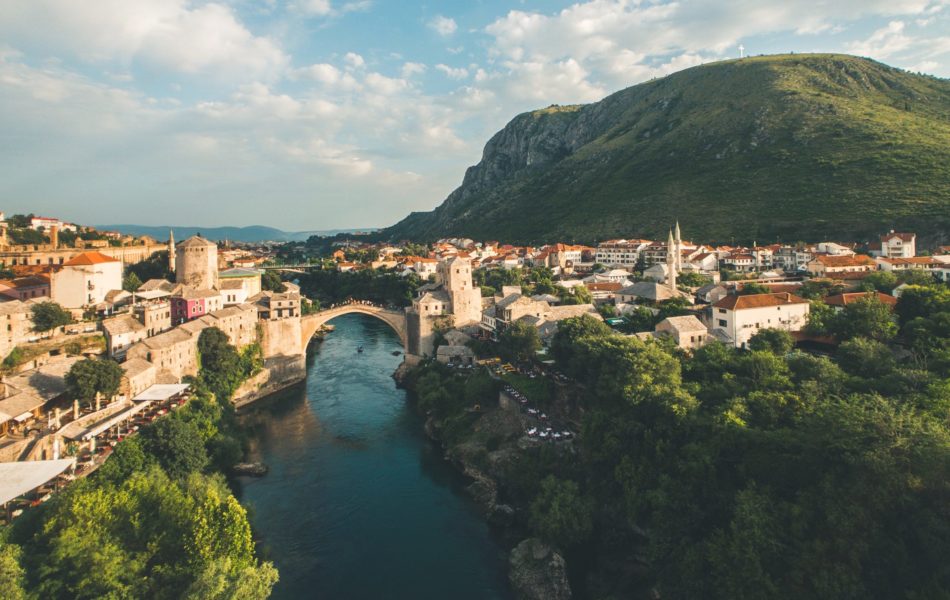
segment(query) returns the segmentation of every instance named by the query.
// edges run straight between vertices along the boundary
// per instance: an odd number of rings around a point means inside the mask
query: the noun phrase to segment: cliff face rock
[[[552,548],[537,538],[530,538],[523,541],[511,551],[509,578],[516,596],[520,600],[569,600],[572,596],[563,557]]]
[[[622,90],[597,103],[581,106],[555,106],[517,116],[487,142],[480,162],[466,171],[462,184],[434,212],[414,213],[382,234],[386,238],[429,240],[450,235],[527,242],[576,239],[590,242],[609,237],[657,236],[677,218],[692,237],[724,241],[739,239],[806,239],[833,234],[837,237],[876,234],[891,228],[913,228],[920,234],[947,230],[950,220],[950,90],[950,81],[907,73],[870,60],[840,55],[789,55],[728,61],[697,67]]]

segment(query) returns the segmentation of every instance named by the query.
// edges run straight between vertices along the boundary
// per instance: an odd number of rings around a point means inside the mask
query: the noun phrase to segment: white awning
[[[15,417],[14,420],[19,423],[21,423],[33,417],[33,416],[32,412],[27,411]]]
[[[145,401],[134,404],[131,407],[96,425],[91,427],[81,434],[80,439],[87,440],[100,434],[130,418],[148,406],[151,402]]]
[[[152,386],[133,398],[135,402],[148,401],[157,401],[161,402],[172,398],[188,390],[191,385],[185,384],[157,384]]]
[[[0,462],[0,505],[4,504],[37,488],[52,480],[75,464],[74,458],[56,460],[13,462]]]

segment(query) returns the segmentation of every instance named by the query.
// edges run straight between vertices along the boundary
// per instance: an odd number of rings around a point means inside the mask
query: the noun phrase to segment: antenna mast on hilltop
[[[738,47],[738,49],[740,53],[740,59],[744,58],[744,52],[745,48],[741,43]]]

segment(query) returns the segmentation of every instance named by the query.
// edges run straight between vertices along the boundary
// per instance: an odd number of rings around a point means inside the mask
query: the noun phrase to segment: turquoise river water
[[[306,385],[262,402],[256,409],[265,416],[256,436],[258,455],[271,469],[267,477],[244,480],[240,500],[251,509],[251,518],[267,559],[274,561],[281,575],[272,598],[381,599],[502,599],[511,597],[506,581],[505,554],[463,490],[465,482],[441,457],[439,450],[425,438],[419,417],[407,406],[405,392],[396,388],[391,375],[403,358],[392,353],[402,349],[398,337],[383,322],[362,315],[346,315],[333,320],[335,330],[309,356]]]

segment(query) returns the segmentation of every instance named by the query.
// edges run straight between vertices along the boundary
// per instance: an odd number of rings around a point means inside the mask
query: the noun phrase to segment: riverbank
[[[471,481],[466,490],[480,507],[484,518],[500,533],[509,549],[508,577],[517,598],[525,600],[566,600],[572,597],[565,559],[555,545],[538,538],[531,525],[531,500],[539,481],[531,475],[542,472],[535,463],[572,461],[575,454],[574,442],[567,440],[556,443],[546,443],[524,435],[531,425],[515,403],[505,396],[502,383],[481,372],[453,371],[435,363],[424,363],[397,371],[397,381],[410,391],[409,400],[415,411],[423,418],[426,435],[441,448],[444,458]]]

